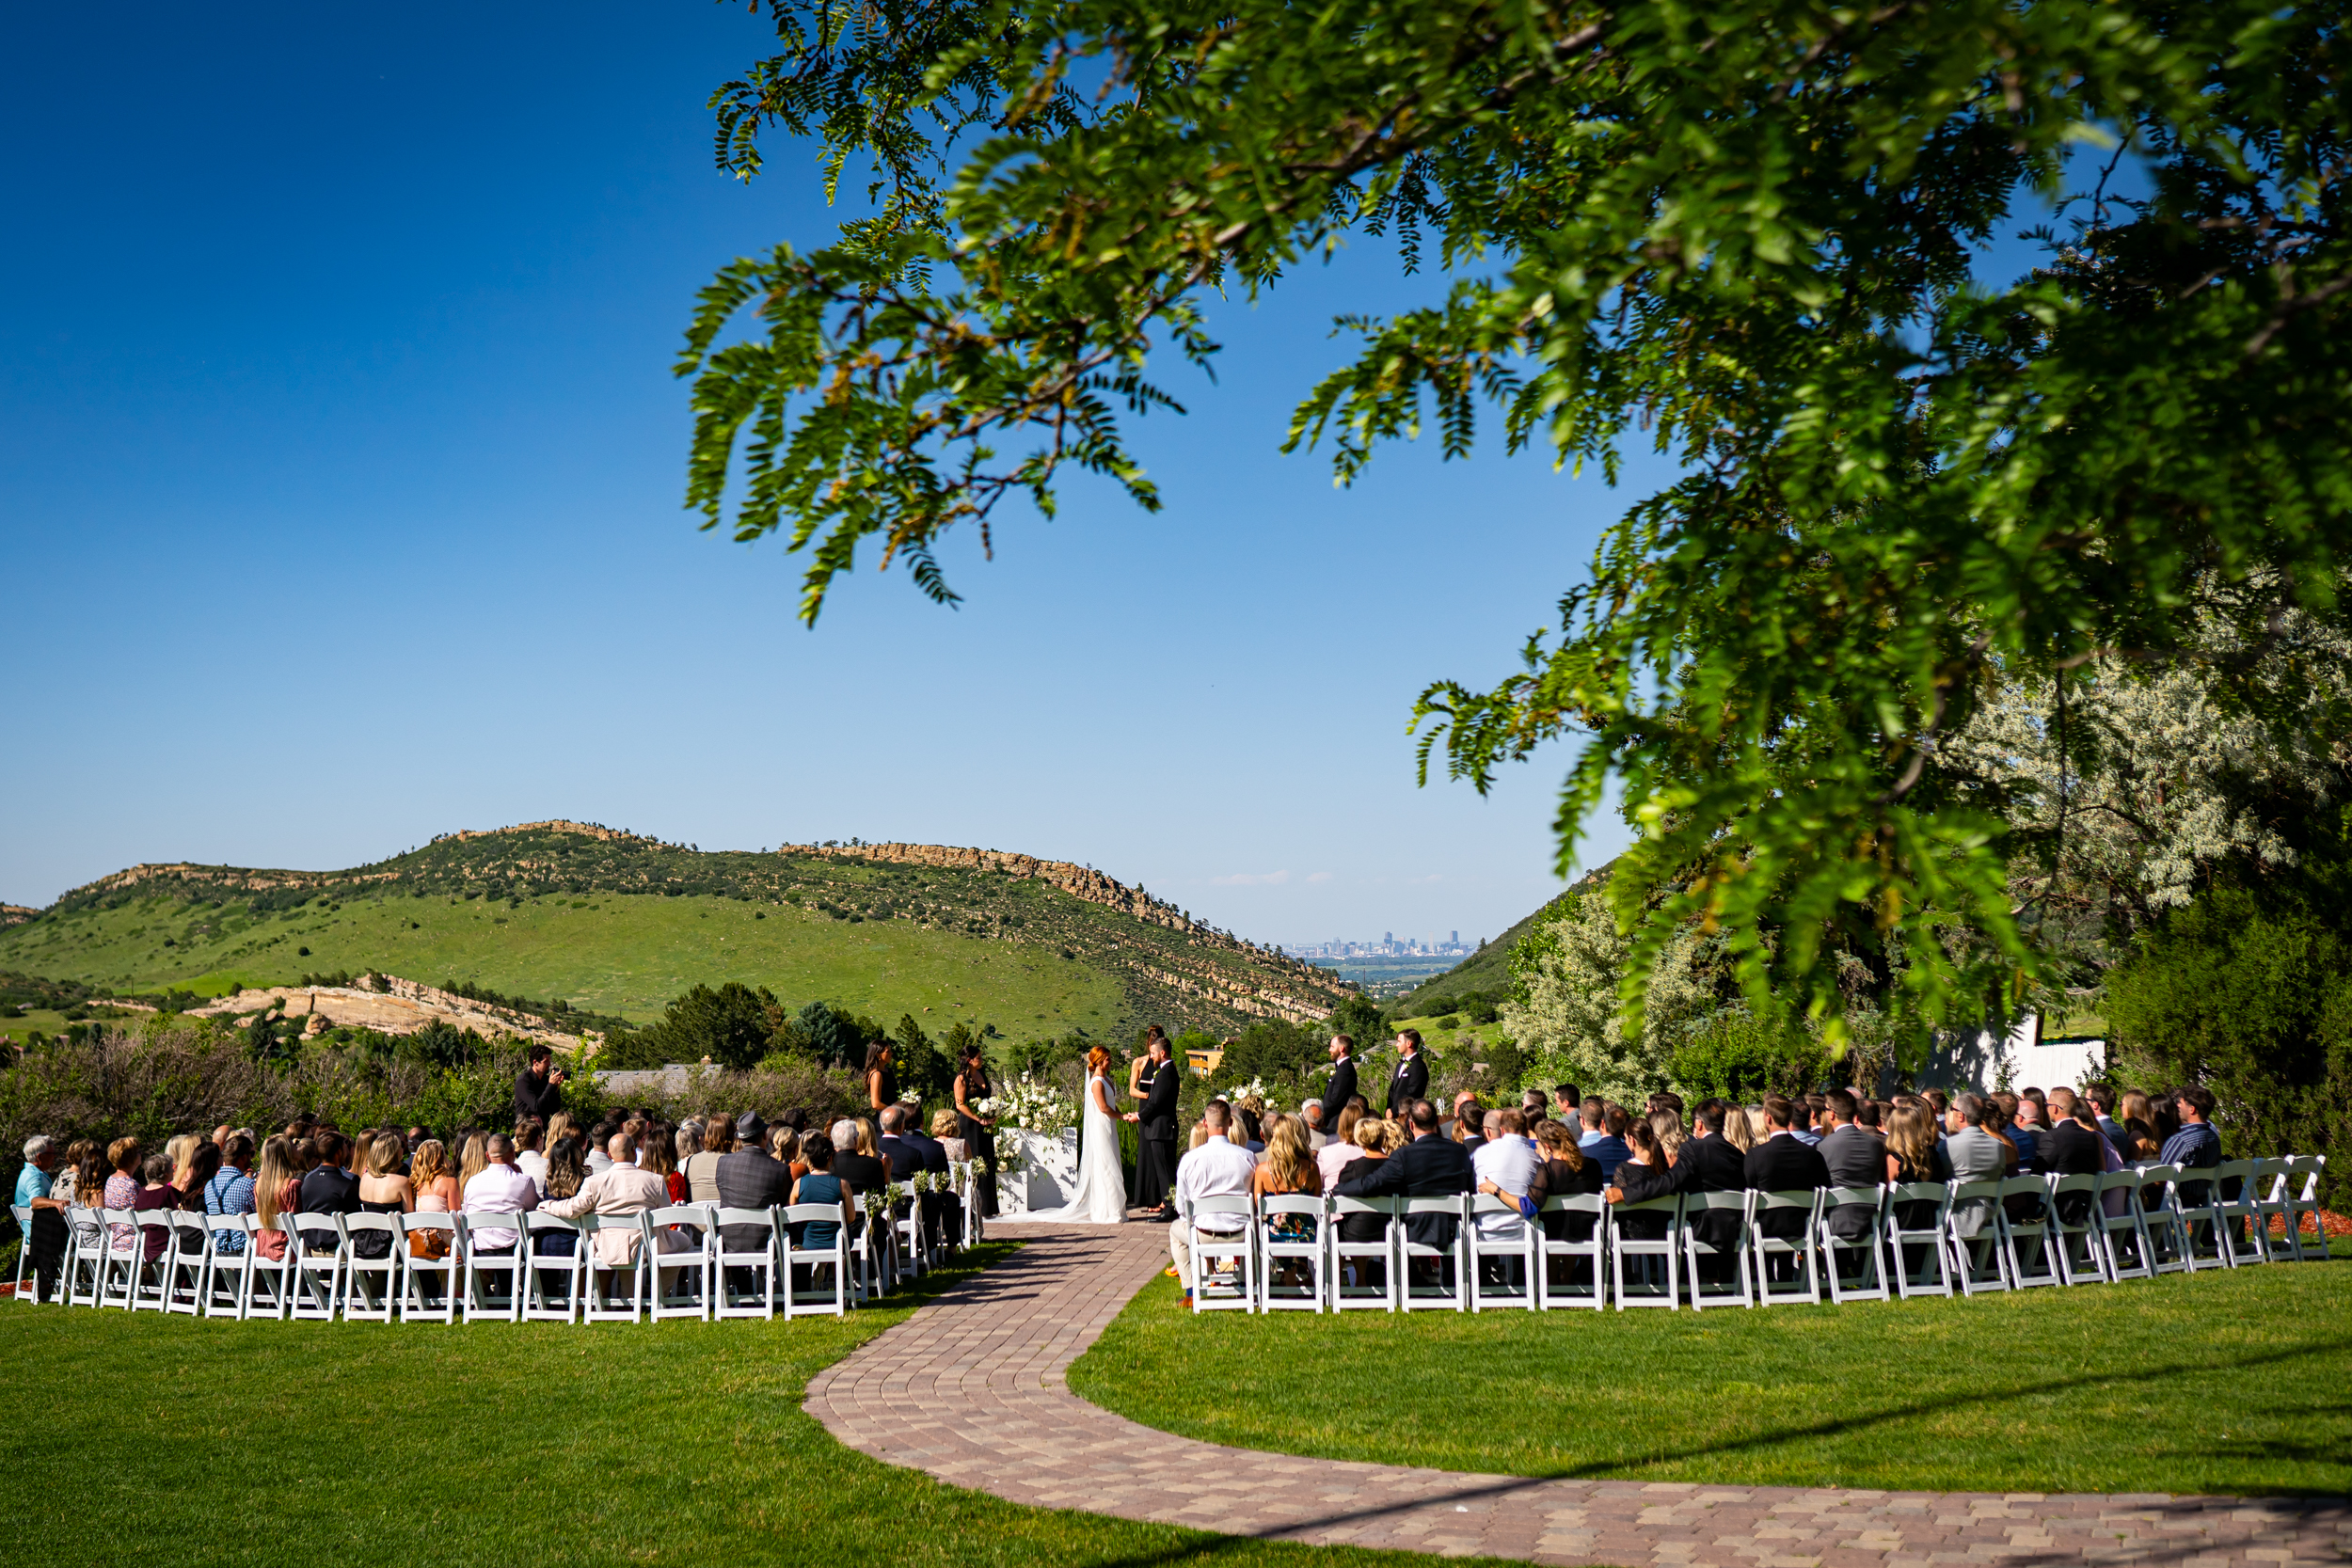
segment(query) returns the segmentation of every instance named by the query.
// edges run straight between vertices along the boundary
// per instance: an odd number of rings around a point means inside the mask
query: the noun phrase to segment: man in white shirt
[[[1479,1193],[1513,1202],[1526,1196],[1540,1160],[1534,1146],[1525,1135],[1525,1116],[1519,1108],[1505,1108],[1486,1113],[1483,1142],[1470,1155]],[[1522,1224],[1517,1214],[1487,1213],[1477,1217],[1480,1237],[1492,1241],[1518,1240],[1522,1234]]]
[[[517,1148],[515,1162],[516,1168],[532,1179],[541,1196],[545,1196],[548,1164],[540,1147],[544,1138],[544,1126],[535,1118],[528,1118],[518,1126],[515,1138]]]
[[[463,1189],[461,1207],[469,1213],[517,1213],[536,1209],[539,1195],[532,1180],[514,1165],[512,1143],[505,1135],[494,1134],[486,1142],[484,1152],[488,1163]],[[488,1254],[512,1251],[518,1240],[516,1229],[498,1227],[469,1230],[475,1249]]]
[[[1232,1116],[1226,1101],[1215,1099],[1204,1109],[1201,1121],[1211,1134],[1200,1146],[1187,1151],[1178,1163],[1171,1198],[1180,1217],[1168,1227],[1174,1275],[1185,1283],[1185,1299],[1191,1299],[1191,1254],[1196,1234],[1232,1235],[1246,1228],[1248,1217],[1239,1213],[1203,1214],[1197,1226],[1185,1216],[1198,1199],[1209,1196],[1249,1196],[1256,1159],[1248,1150],[1226,1137]]]

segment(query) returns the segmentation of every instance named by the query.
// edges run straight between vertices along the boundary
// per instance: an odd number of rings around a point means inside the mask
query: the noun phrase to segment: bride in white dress
[[[1071,1200],[1062,1209],[1036,1212],[1026,1217],[1041,1223],[1118,1224],[1125,1219],[1126,1192],[1109,1078],[1109,1052],[1099,1046],[1089,1053],[1082,1112],[1077,1181]]]

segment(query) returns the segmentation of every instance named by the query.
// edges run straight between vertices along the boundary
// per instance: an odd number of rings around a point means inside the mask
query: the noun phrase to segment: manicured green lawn
[[[1074,1392],[1152,1427],[1248,1448],[1485,1472],[1707,1482],[1993,1492],[2352,1493],[2352,1270],[2338,1261],[1961,1300],[1704,1312],[1274,1315],[1189,1314],[1164,1278],[1132,1303],[1070,1373]]]
[[[1403,1553],[1327,1553],[1014,1505],[877,1463],[841,1446],[799,1407],[809,1376],[908,1313],[904,1305],[834,1320],[580,1326],[239,1323],[0,1303],[0,1408],[7,1410],[9,1484],[0,1496],[0,1534],[13,1561],[47,1563],[400,1564],[734,1564],[1337,1563],[1352,1568],[1422,1562]]]

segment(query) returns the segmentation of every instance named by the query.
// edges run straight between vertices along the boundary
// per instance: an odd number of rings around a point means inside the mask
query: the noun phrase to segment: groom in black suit
[[[1174,1178],[1177,1104],[1181,1077],[1165,1037],[1155,1034],[1148,1048],[1149,1059],[1136,1093],[1142,1103],[1136,1112],[1128,1113],[1126,1119],[1138,1123],[1138,1153],[1136,1199],[1137,1206],[1155,1211],[1153,1218],[1170,1222],[1175,1216],[1170,1198]]]
[[[1422,1055],[1422,1039],[1417,1030],[1405,1029],[1396,1037],[1401,1061],[1391,1078],[1387,1098],[1388,1120],[1404,1121],[1412,1103],[1426,1097],[1428,1072],[1427,1066]]]

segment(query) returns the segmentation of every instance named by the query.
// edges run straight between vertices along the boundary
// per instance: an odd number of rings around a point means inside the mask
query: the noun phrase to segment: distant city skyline
[[[1321,943],[1279,943],[1281,951],[1292,957],[1305,958],[1333,958],[1380,957],[1468,957],[1486,945],[1485,937],[1465,944],[1458,929],[1452,929],[1442,941],[1432,934],[1425,938],[1397,938],[1393,931],[1385,931],[1378,942],[1359,942],[1336,938]]]

